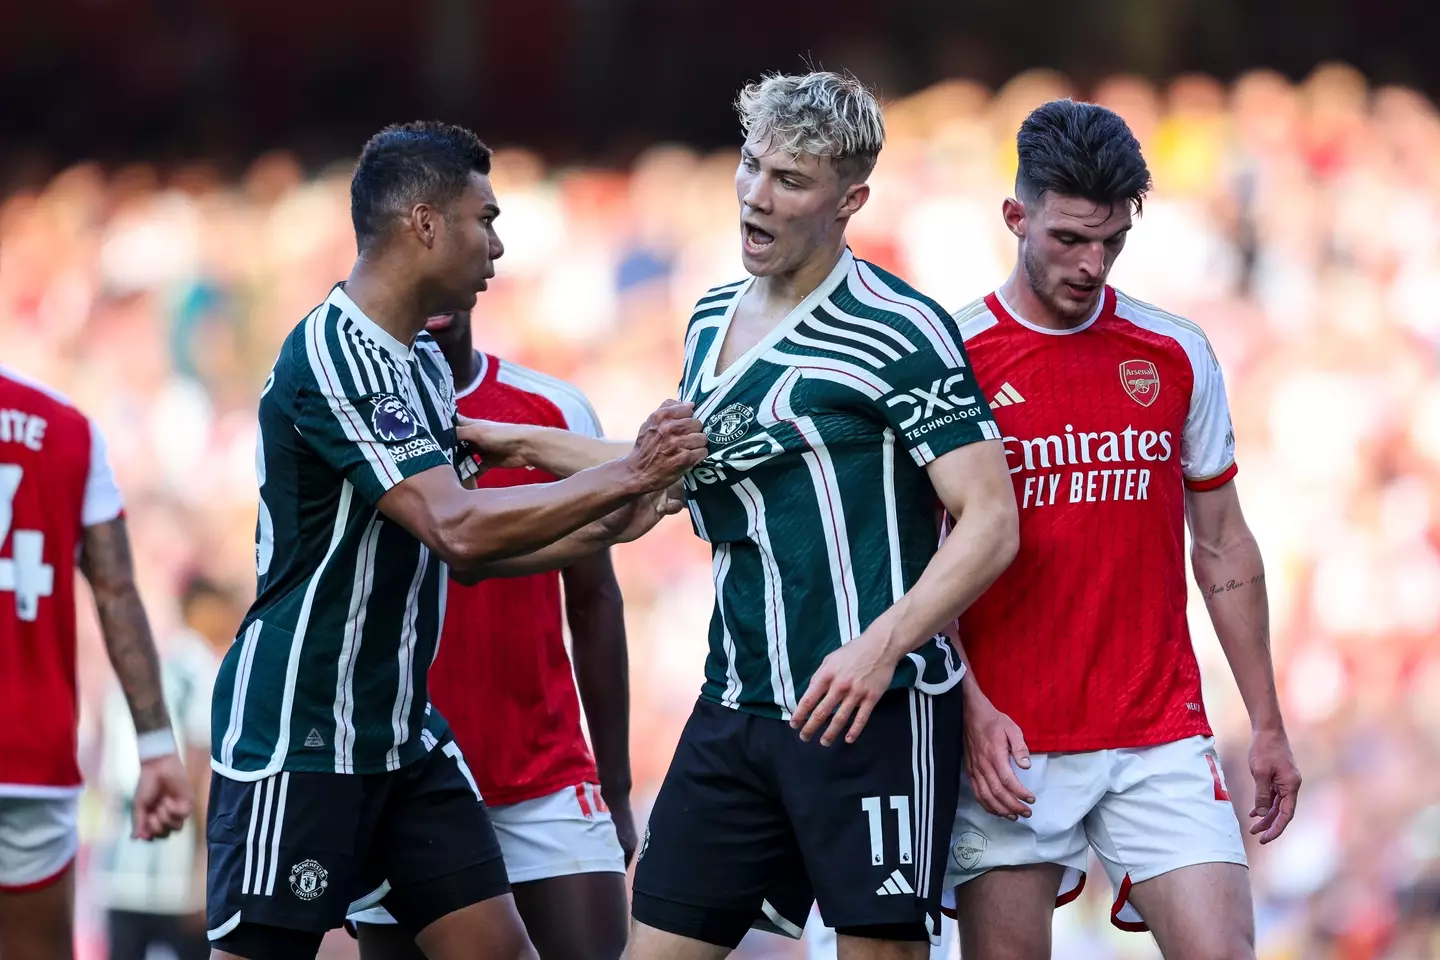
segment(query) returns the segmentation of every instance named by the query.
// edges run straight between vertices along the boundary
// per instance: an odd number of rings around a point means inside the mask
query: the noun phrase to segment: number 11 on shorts
[[[870,838],[871,860],[872,865],[883,865],[885,861],[884,841],[881,796],[862,797],[861,805],[868,818]],[[910,798],[906,796],[890,796],[888,805],[896,812],[898,830],[899,863],[910,864],[913,860],[910,813]]]

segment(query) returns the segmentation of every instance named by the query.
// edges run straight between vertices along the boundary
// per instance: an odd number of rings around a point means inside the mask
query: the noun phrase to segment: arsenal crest
[[[1134,359],[1122,362],[1119,366],[1120,377],[1122,385],[1129,396],[1139,404],[1146,407],[1152,405],[1159,395],[1160,381],[1157,369],[1152,361]]]

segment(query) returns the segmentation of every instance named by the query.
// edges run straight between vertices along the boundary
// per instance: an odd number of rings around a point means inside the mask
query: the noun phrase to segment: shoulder
[[[981,297],[964,306],[950,315],[968,349],[973,347],[972,341],[984,333],[997,327],[998,321],[988,304],[986,297]]]
[[[27,408],[51,421],[68,421],[88,424],[88,419],[67,396],[47,384],[0,364],[0,380],[8,383],[12,395],[24,396]]]
[[[429,333],[422,331],[417,337],[414,345],[415,353],[426,376],[440,388],[449,401],[453,402],[456,390],[452,371],[439,345]]]
[[[748,284],[748,278],[712,287],[698,298],[690,314],[688,328],[692,330],[698,327],[718,325],[724,315],[736,300],[742,295]]]
[[[564,380],[507,360],[491,357],[488,361],[496,364],[496,381],[506,387],[542,397],[559,409],[565,421],[565,428],[575,432],[598,437],[602,433],[597,415],[588,399],[580,389]]]
[[[1190,320],[1125,294],[1116,289],[1115,317],[1154,335],[1173,341],[1178,349],[1183,352],[1197,376],[1212,370],[1219,371],[1219,363],[1207,336],[1199,325]]]
[[[95,423],[61,392],[40,381],[0,364],[0,402],[0,406],[16,405],[29,418],[23,426],[11,428],[20,430],[17,440],[23,435],[32,449],[39,450],[42,442],[45,449],[65,451],[65,456],[74,458],[77,463],[88,461],[88,455],[104,448],[104,439]]]
[[[937,302],[894,274],[866,261],[856,258],[847,276],[830,297],[828,304],[845,317],[857,318],[863,322],[888,328],[892,336],[900,338],[910,353],[920,350],[938,355],[949,367],[964,366],[963,348],[953,321],[946,310]]]

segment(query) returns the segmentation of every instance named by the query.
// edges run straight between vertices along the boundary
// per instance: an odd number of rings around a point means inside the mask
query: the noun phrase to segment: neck
[[[1018,260],[1011,274],[999,291],[1004,300],[1021,315],[1023,319],[1037,326],[1059,330],[1071,329],[1079,326],[1089,319],[1089,315],[1074,320],[1060,316],[1041,298],[1036,294],[1031,284],[1022,258]]]
[[[752,288],[772,305],[792,309],[817,289],[834,268],[840,259],[844,248],[844,234],[831,241],[827,241],[794,271],[757,278]]]
[[[368,259],[362,256],[356,260],[345,286],[345,292],[365,314],[369,319],[407,347],[412,345],[419,332],[423,330],[430,314],[416,285],[405,278],[395,264],[387,262],[383,259]]]
[[[468,331],[454,342],[448,339],[441,345],[441,349],[450,367],[457,389],[463,389],[474,381],[480,367],[480,357],[477,351],[473,348],[471,335]]]

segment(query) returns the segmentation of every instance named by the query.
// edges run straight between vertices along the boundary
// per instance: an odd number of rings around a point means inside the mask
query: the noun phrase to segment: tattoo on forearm
[[[1252,585],[1260,585],[1264,583],[1265,576],[1262,572],[1244,581],[1229,580],[1222,584],[1211,584],[1204,593],[1207,601],[1217,595]]]
[[[91,585],[108,654],[127,700],[138,733],[169,728],[170,722],[163,696],[160,666],[144,608],[134,584],[131,559],[124,519],[86,528],[82,549],[81,568]]]

